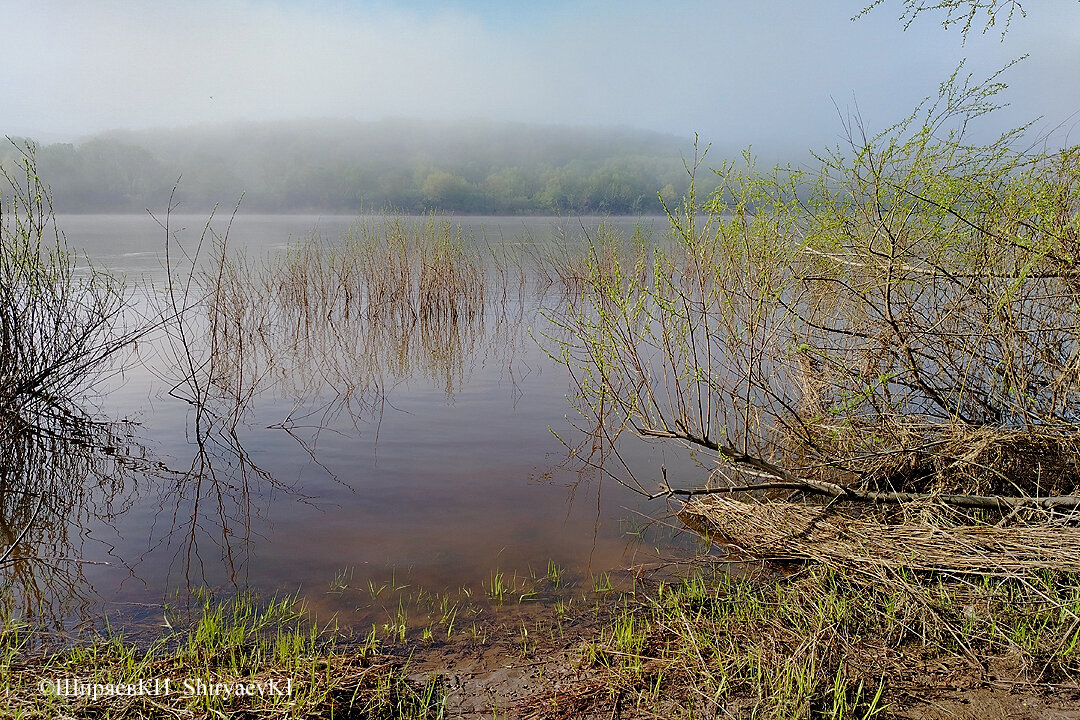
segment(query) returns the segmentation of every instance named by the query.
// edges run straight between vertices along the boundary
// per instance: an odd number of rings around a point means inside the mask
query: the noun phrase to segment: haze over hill
[[[663,212],[657,194],[673,200],[685,192],[688,176],[683,161],[693,158],[693,141],[648,131],[606,127],[574,127],[506,122],[389,120],[375,122],[326,120],[319,121],[241,122],[223,125],[104,133],[79,143],[40,144],[36,151],[39,173],[52,187],[56,209],[61,212],[133,212],[164,207],[175,184],[175,199],[195,211],[215,203],[232,204],[243,193],[243,210],[275,212],[315,211],[351,213],[392,209],[407,212],[444,211],[481,214],[572,213],[646,214]],[[18,150],[10,145],[3,153],[9,163]]]
[[[801,160],[844,141],[848,127],[877,134],[905,117],[955,72],[978,83],[992,76],[1011,87],[997,99],[1009,105],[965,129],[976,143],[994,139],[1003,131],[1039,118],[1025,143],[1071,144],[1080,113],[1080,3],[1004,4],[1018,11],[1012,29],[979,24],[960,42],[956,23],[945,29],[938,18],[922,17],[897,30],[896,17],[907,3],[893,0],[852,22],[869,0],[729,2],[687,0],[673,13],[643,0],[519,3],[467,0],[370,0],[310,2],[271,0],[190,0],[175,2],[40,0],[6,14],[0,63],[10,71],[0,76],[0,134],[34,137],[43,144],[74,143],[41,148],[42,176],[55,187],[59,209],[101,212],[161,208],[181,171],[180,197],[190,204],[230,203],[244,190],[246,209],[356,212],[391,205],[411,212],[437,207],[462,212],[649,212],[659,209],[655,194],[668,188],[679,195],[694,133],[713,146],[713,165],[751,146],[764,166]],[[611,130],[625,125],[654,131]]]
[[[899,33],[896,20],[905,3],[892,0],[852,23],[869,0],[723,2],[687,0],[670,9],[642,0],[513,3],[488,0],[335,0],[300,2],[277,0],[187,0],[180,2],[42,0],[20,4],[4,15],[4,43],[0,44],[1,134],[30,136],[44,142],[71,142],[110,130],[331,117],[375,121],[393,116],[453,121],[479,117],[495,120],[593,127],[628,125],[740,148],[752,145],[767,164],[840,140],[844,118],[858,114],[875,133],[902,119],[960,65],[979,82],[1024,54],[1031,56],[999,78],[1012,87],[1003,100],[1011,104],[988,134],[1043,116],[1048,129],[1074,126],[1080,100],[1080,2],[1025,3],[1008,35],[979,23],[961,44],[957,27],[942,29],[939,16],[920,17]]]

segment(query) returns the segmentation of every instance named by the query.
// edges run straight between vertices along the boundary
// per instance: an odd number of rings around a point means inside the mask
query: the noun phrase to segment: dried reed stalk
[[[836,508],[781,502],[745,502],[718,496],[709,496],[688,501],[679,512],[680,519],[693,529],[755,557],[774,559],[807,559],[841,565],[963,573],[1012,574],[1041,569],[1080,573],[1080,529],[1060,526],[965,526],[943,527],[920,522],[892,525],[844,517]]]

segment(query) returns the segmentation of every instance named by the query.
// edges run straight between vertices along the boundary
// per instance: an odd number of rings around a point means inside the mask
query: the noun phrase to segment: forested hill
[[[57,212],[120,212],[164,209],[177,178],[181,177],[176,196],[183,206],[196,211],[214,203],[231,204],[244,192],[243,208],[248,211],[281,212],[438,211],[487,214],[648,214],[662,211],[657,194],[679,199],[688,184],[684,160],[693,157],[690,139],[619,128],[589,128],[486,122],[439,123],[419,121],[386,120],[377,122],[321,121],[237,124],[209,127],[113,132],[73,144],[38,145],[36,152],[39,174],[52,188]],[[0,151],[0,161],[9,162],[16,151],[11,145]]]

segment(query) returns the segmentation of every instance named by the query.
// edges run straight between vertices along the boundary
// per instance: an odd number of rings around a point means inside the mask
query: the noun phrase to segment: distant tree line
[[[616,128],[577,128],[489,122],[447,123],[390,120],[377,122],[335,121],[237,124],[227,126],[110,133],[81,142],[41,145],[36,149],[39,174],[51,185],[58,212],[120,212],[162,208],[178,180],[176,200],[193,210],[217,203],[229,204],[244,192],[244,209],[269,212],[310,211],[341,212],[381,211],[424,212],[432,210],[472,214],[646,214],[662,212],[658,194],[672,201],[684,195],[688,181],[683,159],[693,152],[688,142],[670,136]],[[12,147],[0,152],[0,163],[12,162],[16,153]]]

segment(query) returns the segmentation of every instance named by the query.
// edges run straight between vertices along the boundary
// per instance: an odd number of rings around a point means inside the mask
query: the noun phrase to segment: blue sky
[[[753,146],[782,153],[837,142],[842,131],[839,117],[857,107],[872,130],[898,120],[966,58],[968,70],[981,77],[1026,52],[1031,57],[1008,74],[1010,111],[993,120],[1000,126],[1044,115],[1043,127],[1073,128],[1080,114],[1080,3],[1069,0],[1031,4],[1027,18],[1017,18],[1003,43],[997,30],[973,34],[962,47],[959,32],[942,30],[938,18],[925,16],[903,31],[900,0],[890,0],[868,17],[852,23],[862,1],[719,0],[661,3],[634,0],[509,2],[505,1],[190,0],[182,2],[40,0],[16,5],[0,0],[6,38],[0,49],[0,132],[48,139],[75,139],[101,130],[295,118],[344,117],[379,119],[390,117],[485,118],[581,125],[625,125],[703,139],[727,147]]]

